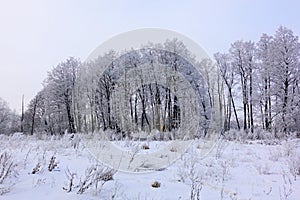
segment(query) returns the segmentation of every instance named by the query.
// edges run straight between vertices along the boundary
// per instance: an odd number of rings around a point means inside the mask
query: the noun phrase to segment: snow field
[[[300,158],[300,140],[296,139],[284,141],[280,141],[275,145],[268,145],[263,141],[246,141],[242,143],[234,141],[220,141],[206,157],[201,156],[203,140],[195,140],[186,153],[167,168],[160,171],[155,171],[138,173],[117,171],[112,180],[107,182],[101,187],[96,189],[93,185],[82,194],[77,194],[79,182],[85,179],[87,168],[97,165],[97,161],[83,143],[67,135],[59,137],[55,136],[25,136],[21,134],[10,136],[0,135],[0,153],[7,152],[16,165],[10,175],[0,186],[0,191],[4,191],[0,198],[5,200],[22,199],[73,199],[77,200],[86,199],[171,199],[191,199],[192,190],[194,195],[198,192],[201,199],[286,199],[298,200],[300,196],[300,178],[299,174]],[[146,142],[126,141],[117,141],[112,144],[123,150],[130,151],[130,146],[140,146]],[[148,143],[149,149],[140,149],[139,153],[151,152],[156,148],[160,149],[169,144],[169,142],[152,141]],[[75,174],[73,191],[67,192],[62,188],[68,186],[69,181],[66,175],[67,170]],[[52,156],[56,157],[57,166],[52,172],[47,170]],[[155,180],[161,184],[157,189],[150,186]],[[40,170],[32,175],[33,170],[40,163]]]

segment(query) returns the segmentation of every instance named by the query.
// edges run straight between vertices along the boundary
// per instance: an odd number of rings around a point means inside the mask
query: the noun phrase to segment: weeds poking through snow
[[[56,157],[54,156],[52,156],[50,160],[50,162],[48,166],[48,171],[51,172],[56,166],[57,168],[58,162],[56,161]]]
[[[77,193],[79,194],[83,194],[86,190],[94,186],[97,191],[99,183],[100,185],[100,192],[101,190],[101,189],[105,183],[113,179],[113,175],[115,174],[115,170],[105,168],[101,166],[97,165],[98,166],[94,166],[87,168],[85,177],[84,177],[82,181],[80,181],[79,186],[78,184],[79,189]]]
[[[25,156],[24,161],[24,169],[25,169],[27,165],[27,161],[30,153],[31,153],[32,148],[29,148],[29,149]]]
[[[288,162],[288,164],[289,170],[291,174],[294,178],[295,182],[297,180],[297,176],[300,176],[300,156],[296,155],[295,155],[291,157],[289,157]]]
[[[272,191],[272,187],[270,187],[269,190],[263,190],[264,194],[269,195],[270,195]]]
[[[38,178],[36,182],[34,183],[34,187],[37,187],[45,184],[47,179],[45,178]]]
[[[192,182],[190,197],[191,200],[200,200],[200,195],[202,188],[203,184],[202,181],[197,181],[199,180]]]
[[[292,181],[289,176],[288,177],[285,173],[281,175],[283,176],[282,177],[284,181],[283,188],[282,186],[283,190],[283,192],[280,187],[279,189],[280,195],[280,199],[283,200],[287,200],[289,196],[293,193],[292,186]]]
[[[180,180],[178,181],[184,182],[188,181],[189,182],[191,187],[190,190],[190,199],[193,200],[199,200],[200,198],[200,194],[202,189],[203,183],[203,179],[202,174],[200,175],[199,171],[199,166],[197,166],[199,160],[198,159],[197,152],[193,149],[191,149],[191,151],[188,157],[183,157],[181,158],[183,162],[183,166],[178,168],[178,174],[180,178]]]
[[[70,171],[68,167],[65,172],[66,175],[68,180],[68,184],[67,187],[64,187],[62,188],[68,192],[71,192],[73,189],[74,185],[74,181],[77,175],[76,173]]]
[[[0,186],[0,196],[5,194],[11,191],[11,187],[13,186],[8,187],[4,187]]]
[[[5,180],[6,179],[13,173],[15,166],[16,168],[16,164],[14,164],[14,162],[11,156],[7,152],[3,152],[0,156],[0,184],[2,184]]]
[[[217,144],[216,149],[216,159],[220,159],[223,154],[224,150],[228,144],[228,142],[224,139],[220,138]]]
[[[295,147],[294,143],[290,141],[285,141],[287,142],[283,144],[283,149],[284,147],[283,152],[284,152],[283,155],[288,157],[292,155],[295,149]]]
[[[270,167],[268,163],[258,163],[256,166],[256,168],[259,174],[262,175],[270,175]]]
[[[139,152],[140,150],[138,145],[132,147],[132,151],[130,153],[130,158],[128,166],[128,170],[129,169],[132,163],[136,156]]]
[[[230,166],[227,161],[222,161],[221,164],[222,172],[221,179],[222,187],[220,192],[220,196],[222,200],[224,197],[225,191],[224,193],[225,186],[225,182],[227,179],[227,177],[229,173],[229,168]]]
[[[13,163],[15,162],[13,160],[11,156],[11,155],[6,152],[3,152],[0,156],[0,196],[5,194],[6,193],[10,192],[12,187],[13,187],[13,184],[7,185],[3,184],[7,179],[15,173],[16,173],[15,169],[17,165]]]
[[[280,158],[282,157],[282,154],[280,150],[276,149],[271,149],[273,150],[269,150],[269,155],[270,153],[269,160],[277,162],[279,159]]]
[[[111,200],[118,199],[118,196],[121,195],[124,197],[124,195],[120,194],[120,189],[121,185],[117,182],[116,181],[114,187],[110,196],[111,196]]]
[[[227,180],[230,173],[230,165],[227,161],[222,161],[221,163],[222,171],[222,175],[221,179],[223,183],[224,182]]]
[[[36,163],[38,164],[33,168],[32,173],[32,174],[36,174],[40,172],[41,170],[41,164],[40,163]]]

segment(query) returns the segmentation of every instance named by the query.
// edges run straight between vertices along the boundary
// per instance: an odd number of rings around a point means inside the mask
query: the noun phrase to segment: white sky
[[[274,34],[277,28],[282,25],[293,30],[295,35],[300,35],[300,0],[294,0],[209,0],[188,1],[164,0],[120,0],[104,1],[96,0],[92,1],[66,0],[25,0],[12,0],[8,1],[0,0],[0,97],[8,101],[11,108],[20,112],[22,94],[25,95],[26,105],[42,87],[42,82],[50,70],[60,62],[71,56],[79,57],[83,62],[99,44],[117,34],[130,30],[147,27],[165,28],[179,32],[189,37],[199,44],[211,56],[218,51],[227,51],[231,43],[239,39],[257,41],[262,33]]]

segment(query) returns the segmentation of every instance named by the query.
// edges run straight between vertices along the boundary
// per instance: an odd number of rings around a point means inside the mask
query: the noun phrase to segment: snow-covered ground
[[[71,140],[70,135],[61,137],[39,136],[26,136],[19,134],[11,136],[0,135],[0,153],[7,152],[7,155],[11,155],[10,159],[16,164],[11,174],[0,185],[0,199],[10,200],[23,199],[50,199],[85,199],[144,199],[168,199],[172,200],[181,199],[191,199],[191,191],[200,193],[200,199],[261,199],[265,200],[272,199],[292,199],[296,200],[300,198],[300,139],[272,142],[272,146],[263,141],[248,141],[242,142],[220,140],[206,157],[202,155],[203,145],[206,141],[200,140],[193,141],[186,153],[168,167],[164,169],[147,172],[134,173],[134,172],[117,171],[111,180],[97,186],[97,190],[93,184],[82,194],[77,194],[81,184],[87,176],[87,169],[98,164],[88,148],[76,137]],[[112,144],[118,148],[130,153],[130,147],[140,148],[137,154],[146,155],[159,149],[164,149],[171,142],[147,142],[119,141]],[[67,176],[68,172],[74,175],[72,191],[68,192],[66,190],[69,186],[70,180]],[[54,155],[57,165],[50,173],[48,169],[50,161]],[[156,181],[160,183],[160,187],[156,188],[151,185]]]

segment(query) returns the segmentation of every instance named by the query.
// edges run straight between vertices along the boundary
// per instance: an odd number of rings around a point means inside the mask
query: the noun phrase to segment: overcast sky
[[[12,109],[20,112],[22,94],[25,95],[26,105],[42,87],[42,82],[50,70],[60,62],[71,56],[77,57],[84,61],[93,50],[100,44],[115,35],[130,30],[148,27],[163,28],[176,31],[187,36],[199,44],[210,56],[219,51],[227,51],[231,43],[240,39],[257,41],[262,33],[274,34],[277,28],[282,25],[293,30],[295,35],[300,35],[300,0],[218,0],[193,1],[157,0],[136,0],[104,1],[96,0],[92,1],[62,0],[18,0],[0,0],[0,97],[7,101]]]

